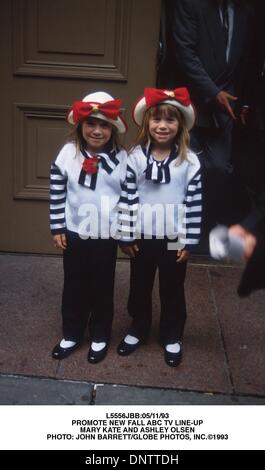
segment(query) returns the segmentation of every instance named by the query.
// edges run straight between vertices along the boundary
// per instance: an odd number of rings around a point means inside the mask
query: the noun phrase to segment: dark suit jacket
[[[250,10],[247,4],[242,0],[234,2],[234,20],[233,33],[228,64],[226,60],[226,52],[225,43],[219,11],[218,0],[176,0],[175,4],[173,34],[175,45],[175,57],[182,76],[178,78],[178,85],[184,85],[188,87],[197,112],[197,125],[206,127],[215,126],[225,127],[228,118],[217,106],[214,101],[216,94],[223,89],[238,96],[241,90],[244,73],[244,67],[247,56],[250,27]]]
[[[256,209],[242,222],[242,226],[255,235],[257,239],[257,243],[255,249],[244,270],[238,289],[238,294],[242,297],[248,296],[253,291],[259,289],[265,289],[265,191],[259,199]]]
[[[264,4],[264,0],[253,0],[254,8],[254,28],[253,41],[251,49],[250,60],[248,65],[249,73],[247,96],[251,109],[249,122],[252,127],[264,132],[265,130],[265,25]],[[265,150],[264,143],[265,138],[263,136],[263,145],[262,152],[264,153]],[[265,153],[264,158],[265,160]]]

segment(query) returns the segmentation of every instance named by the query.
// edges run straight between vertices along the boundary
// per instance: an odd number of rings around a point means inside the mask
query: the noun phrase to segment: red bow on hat
[[[112,120],[116,120],[119,115],[120,111],[121,101],[120,99],[114,99],[116,100],[111,100],[104,103],[98,103],[79,101],[74,102],[72,107],[73,113],[73,120],[75,124],[88,117],[92,114],[100,113]]]
[[[160,103],[167,100],[174,100],[185,106],[190,106],[191,102],[189,93],[187,88],[177,88],[174,90],[165,90],[153,88],[145,88],[144,92],[144,96],[146,101],[146,105],[147,109]]]

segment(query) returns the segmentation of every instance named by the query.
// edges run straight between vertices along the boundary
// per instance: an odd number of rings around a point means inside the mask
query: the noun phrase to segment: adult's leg
[[[232,172],[231,157],[232,135],[232,129],[233,123],[229,119],[225,128],[211,128],[197,127],[192,131],[191,146],[198,153],[202,166],[203,202],[203,234],[207,235],[212,227],[223,217],[224,211],[224,200]]]

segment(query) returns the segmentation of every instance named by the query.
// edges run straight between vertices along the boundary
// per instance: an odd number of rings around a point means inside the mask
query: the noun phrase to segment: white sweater
[[[126,170],[127,154],[124,149],[118,152],[100,153],[96,155],[101,159],[96,177],[96,185],[94,190],[89,187],[91,175],[87,174],[83,185],[79,183],[80,174],[85,157],[82,153],[77,152],[76,146],[72,143],[67,143],[61,150],[51,167],[50,196],[50,225],[52,234],[57,234],[64,233],[68,230],[78,233],[81,238],[107,238],[115,236],[117,229],[117,204],[119,200],[121,192],[121,183],[125,180]],[[87,158],[92,157],[87,151]]]
[[[201,170],[199,160],[193,152],[188,151],[188,160],[181,162],[176,150],[172,152],[170,157],[163,162],[155,161],[150,153],[144,148],[138,146],[129,154],[126,179],[122,187],[122,192],[119,204],[120,210],[120,234],[122,242],[131,242],[139,237],[153,237],[173,239],[177,237],[181,243],[187,247],[191,247],[199,242],[201,227],[202,198],[201,189]],[[160,171],[160,181],[154,181],[158,176]],[[148,179],[148,173],[154,179]]]

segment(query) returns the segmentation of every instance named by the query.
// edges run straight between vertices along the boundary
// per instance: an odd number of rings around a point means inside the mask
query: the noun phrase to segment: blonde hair
[[[76,155],[77,154],[79,154],[81,150],[85,149],[87,144],[82,134],[82,125],[85,120],[86,122],[86,119],[73,126],[75,127],[71,130],[71,131],[68,136],[67,141],[75,144],[77,151]],[[112,149],[119,151],[122,147],[119,137],[117,128],[111,124],[110,124],[112,128],[112,131],[110,140],[112,145]]]
[[[190,139],[188,130],[183,116],[179,109],[172,105],[168,104],[159,104],[159,105],[151,107],[145,112],[144,118],[139,130],[135,143],[133,147],[134,148],[138,145],[146,146],[150,141],[152,144],[152,139],[149,132],[149,122],[151,118],[157,118],[168,117],[177,119],[179,123],[179,126],[177,134],[174,140],[174,144],[178,146],[178,153],[180,157],[181,162],[188,159],[188,151]]]

